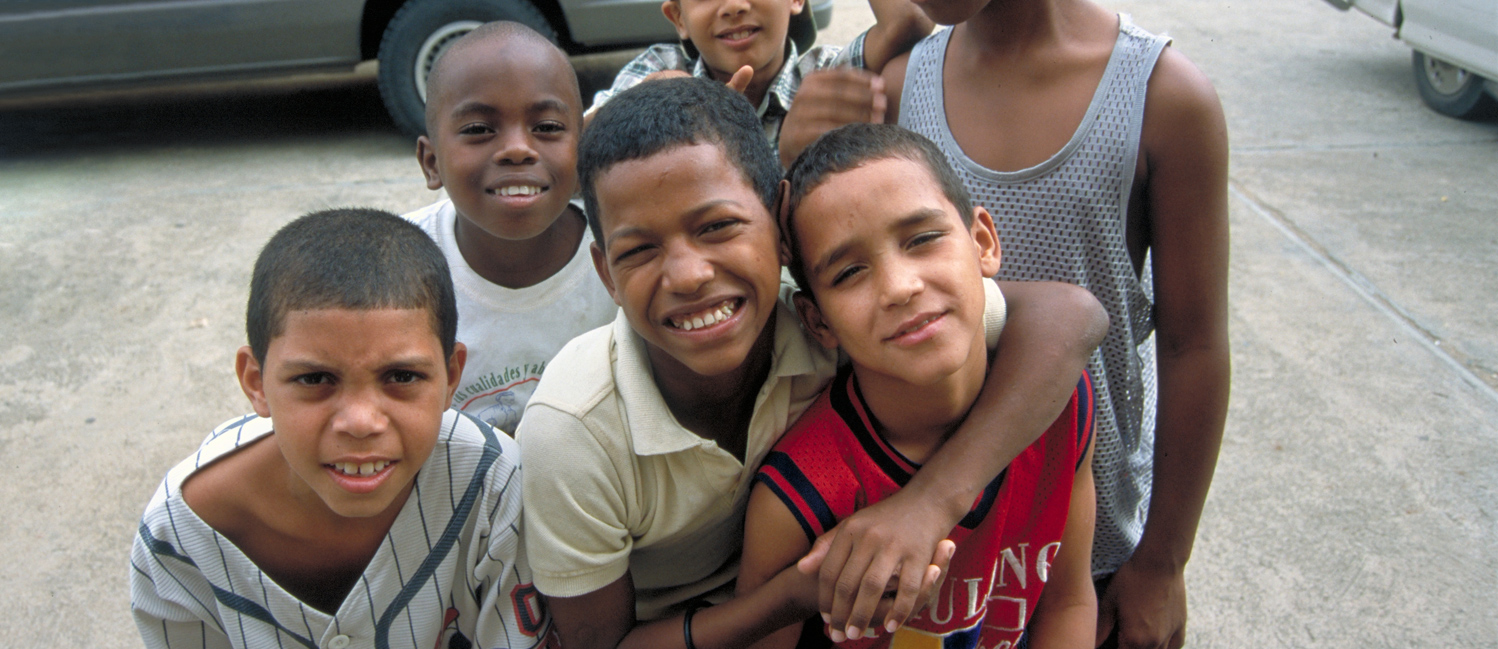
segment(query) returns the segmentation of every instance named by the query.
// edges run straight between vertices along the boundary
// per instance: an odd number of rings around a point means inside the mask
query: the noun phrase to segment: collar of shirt
[[[711,442],[680,425],[665,402],[654,379],[644,339],[634,332],[622,312],[612,326],[616,357],[614,365],[615,385],[627,417],[634,452],[638,455],[658,455],[682,451],[705,445]],[[766,387],[784,378],[818,372],[816,353],[808,344],[797,315],[782,302],[777,301],[772,363],[764,386],[757,386],[759,394],[754,409],[757,414],[765,405]],[[764,418],[751,416],[751,421],[758,419],[761,425],[767,425]],[[772,439],[779,436],[783,431],[772,431]],[[759,437],[751,430],[749,434],[750,439]]]
[[[794,43],[787,40],[785,56],[781,69],[769,87],[757,110],[758,116],[763,120],[773,108],[775,116],[782,116],[788,111],[804,75],[808,70],[803,70],[798,50]],[[711,75],[703,59],[699,55],[692,64],[691,73],[695,77],[712,79]]]

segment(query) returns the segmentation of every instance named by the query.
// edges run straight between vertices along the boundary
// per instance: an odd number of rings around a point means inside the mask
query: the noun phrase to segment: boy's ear
[[[271,414],[265,397],[263,372],[259,363],[255,358],[251,348],[247,345],[241,347],[236,354],[236,374],[239,380],[242,390],[251,403],[253,410],[261,417],[270,418]]]
[[[804,325],[808,331],[826,349],[838,349],[838,340],[827,324],[818,305],[803,293],[805,291],[797,291],[793,296],[793,301]]]
[[[446,402],[451,404],[452,398],[459,386],[466,363],[466,345],[461,342],[455,342],[452,353],[447,360],[447,395]]]
[[[608,268],[606,254],[602,247],[596,241],[590,244],[590,252],[594,267],[596,272],[606,289],[617,306],[622,306]]]
[[[790,186],[788,180],[779,181],[775,206],[775,212],[779,234],[778,241],[780,264],[787,267],[793,262],[790,248],[790,234],[788,230],[789,222],[789,204]]]
[[[996,227],[989,212],[981,206],[975,206],[972,220],[971,233],[976,244],[979,255],[979,263],[983,276],[991,277],[997,274],[1001,266],[1001,252],[999,238],[996,232]]]
[[[663,15],[673,24],[680,39],[684,41],[688,41],[689,37],[683,17],[680,4],[680,0],[663,0],[661,7]]]
[[[426,185],[429,190],[437,190],[443,187],[438,169],[436,151],[427,135],[418,136],[416,155],[426,181]]]
[[[804,10],[805,4],[805,0],[791,0],[790,6],[792,15],[798,15]]]

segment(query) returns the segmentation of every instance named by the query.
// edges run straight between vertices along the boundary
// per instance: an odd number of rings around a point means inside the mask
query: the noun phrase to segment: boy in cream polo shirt
[[[704,649],[745,645],[834,601],[825,580],[790,567],[754,591],[730,600],[748,495],[759,460],[836,373],[837,357],[816,345],[781,298],[779,236],[772,212],[781,171],[746,100],[719,84],[697,79],[672,79],[633,87],[602,108],[582,141],[580,177],[596,242],[592,253],[601,278],[623,313],[613,324],[573,339],[550,364],[516,433],[528,465],[524,478],[526,545],[537,587],[545,597],[564,647],[685,646]],[[1104,326],[1098,307],[1079,291],[1057,285],[1015,285],[1009,298],[1012,316],[991,376],[1004,391],[985,391],[963,427],[907,486],[921,494],[884,510],[883,537],[856,538],[846,566],[878,585],[867,603],[835,613],[862,630],[886,620],[870,620],[891,572],[900,570],[899,594],[887,621],[901,623],[930,584],[934,550],[985,485],[1047,426],[1065,404]],[[1003,299],[990,283],[986,320],[991,339],[1003,325]],[[879,559],[914,536],[922,539],[913,564]],[[908,329],[926,328],[943,316],[934,314]]]

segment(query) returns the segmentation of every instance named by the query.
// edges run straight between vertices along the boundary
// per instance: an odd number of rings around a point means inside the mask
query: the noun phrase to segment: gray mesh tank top
[[[1064,281],[1088,288],[1106,308],[1111,320],[1110,331],[1088,367],[1095,384],[1097,409],[1094,466],[1098,495],[1098,514],[1092,563],[1094,575],[1114,572],[1130,555],[1140,539],[1151,490],[1156,382],[1150,268],[1147,258],[1143,277],[1136,277],[1126,243],[1127,208],[1137,159],[1147,83],[1158,55],[1170,40],[1142,30],[1120,14],[1120,32],[1102,80],[1077,131],[1061,150],[1038,166],[1014,172],[991,171],[969,158],[952,136],[946,118],[942,89],[944,56],[952,30],[942,29],[919,43],[910,55],[899,113],[899,124],[929,137],[942,149],[975,201],[992,212],[1000,236],[1003,256],[999,279]]]

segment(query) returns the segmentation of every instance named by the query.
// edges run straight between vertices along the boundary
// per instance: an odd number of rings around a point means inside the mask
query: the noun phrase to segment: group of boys
[[[799,0],[664,0],[663,11],[685,42],[645,52],[586,115],[567,57],[537,33],[510,22],[484,25],[448,48],[428,76],[427,130],[416,150],[428,187],[449,197],[403,218],[372,210],[334,210],[302,216],[272,237],[256,261],[236,374],[256,413],[225,423],[167,475],[143,515],[132,556],[132,610],[148,647],[284,647],[785,647],[840,643],[871,647],[1180,646],[1185,637],[1184,567],[1215,462],[1227,397],[1225,134],[1212,86],[1163,40],[1084,0],[874,1],[878,23],[845,50],[796,49],[808,13]]]

